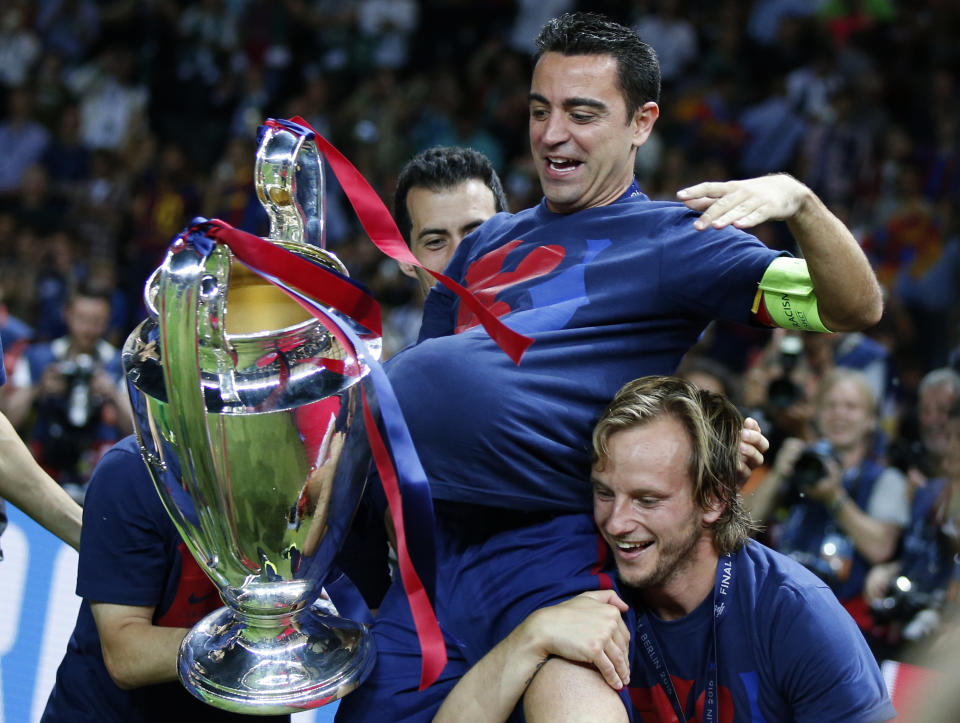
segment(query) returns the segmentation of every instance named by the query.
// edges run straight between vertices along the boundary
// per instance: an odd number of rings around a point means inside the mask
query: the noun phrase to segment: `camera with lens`
[[[802,340],[796,336],[785,336],[779,344],[777,361],[782,369],[781,375],[771,380],[767,387],[767,401],[769,406],[776,409],[786,409],[803,399],[803,391],[790,377],[799,360],[803,350]]]
[[[916,469],[925,476],[929,477],[934,476],[930,455],[921,441],[917,439],[907,439],[901,438],[892,441],[888,446],[887,455],[889,465],[906,474],[912,469]]]
[[[783,483],[781,493],[785,503],[789,506],[799,502],[803,497],[806,490],[814,485],[828,474],[828,463],[833,457],[828,443],[818,442],[804,448],[797,459],[790,474]]]
[[[66,360],[59,364],[59,371],[65,379],[67,388],[66,411],[66,421],[70,427],[81,428],[86,426],[91,419],[94,408],[94,401],[91,397],[90,384],[95,372],[95,365],[94,360],[89,354],[79,354],[75,358]]]
[[[911,620],[922,610],[939,608],[944,601],[945,594],[943,590],[938,590],[930,592],[919,590],[910,578],[901,575],[890,585],[886,596],[877,599],[871,602],[871,612],[874,619],[878,624],[884,624],[896,621],[907,622]]]

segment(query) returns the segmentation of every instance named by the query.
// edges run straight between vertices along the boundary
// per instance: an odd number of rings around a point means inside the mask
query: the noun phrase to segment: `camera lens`
[[[791,406],[797,402],[800,398],[800,391],[796,384],[785,377],[779,377],[771,381],[768,386],[767,393],[768,404],[773,407],[783,409]]]
[[[801,453],[797,460],[792,477],[792,481],[800,488],[813,486],[815,484],[827,474],[827,468],[821,454],[809,449]]]

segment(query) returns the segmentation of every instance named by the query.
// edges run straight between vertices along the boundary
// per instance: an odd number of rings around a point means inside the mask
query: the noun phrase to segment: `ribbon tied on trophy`
[[[445,643],[430,602],[434,586],[433,515],[429,486],[388,379],[379,363],[381,324],[379,305],[366,288],[349,278],[341,262],[324,247],[322,151],[371,239],[387,256],[417,265],[384,205],[355,167],[301,119],[268,120],[261,129],[255,174],[258,195],[271,220],[267,240],[214,220],[197,219],[172,243],[163,264],[148,282],[145,295],[151,315],[128,337],[123,356],[141,451],[165,506],[196,560],[217,586],[227,607],[207,616],[184,638],[178,667],[182,683],[197,697],[223,709],[259,713],[289,712],[322,705],[351,691],[369,674],[375,654],[362,601],[333,561],[360,500],[371,455],[384,488],[397,537],[398,564],[422,649],[421,690],[437,679],[446,662]],[[443,275],[431,272],[473,310],[494,339],[517,364],[531,340],[510,330],[463,287]],[[313,602],[324,588],[334,603]]]

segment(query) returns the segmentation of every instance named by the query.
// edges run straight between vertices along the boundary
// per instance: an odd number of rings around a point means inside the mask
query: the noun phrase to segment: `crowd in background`
[[[252,187],[256,130],[265,118],[301,116],[346,154],[389,205],[398,169],[412,154],[434,145],[467,145],[487,154],[502,177],[512,211],[538,203],[541,195],[526,143],[531,42],[545,19],[568,10],[596,10],[635,27],[659,54],[663,76],[660,120],[638,157],[636,174],[646,195],[665,200],[689,184],[789,171],[810,186],[849,226],[874,265],[886,295],[884,320],[863,335],[798,336],[715,324],[685,363],[685,373],[709,376],[742,408],[758,417],[772,443],[765,471],[790,478],[784,458],[830,437],[828,399],[836,366],[861,372],[863,450],[853,467],[899,470],[903,505],[862,534],[860,579],[908,554],[909,530],[935,512],[937,530],[955,518],[949,484],[929,485],[960,476],[924,436],[919,385],[931,371],[960,367],[957,300],[960,259],[957,207],[960,196],[960,8],[946,0],[764,0],[748,1],[506,0],[199,0],[7,0],[0,9],[0,329],[14,389],[16,365],[29,346],[70,336],[68,302],[78,296],[110,299],[102,340],[118,347],[143,314],[142,287],[172,238],[196,215],[220,219],[265,236],[268,222]],[[414,337],[422,299],[417,286],[367,240],[332,175],[328,174],[327,243],[384,307],[388,353]],[[850,606],[879,655],[902,654],[910,620],[891,620]],[[799,501],[773,490],[761,506],[764,538],[776,545],[790,530],[791,508],[818,501],[804,494]],[[856,488],[825,493],[818,514],[828,526],[847,495],[870,518],[870,493]],[[953,557],[943,554],[935,594],[921,610],[950,604]],[[784,227],[767,223],[757,234],[772,247],[795,251]],[[20,429],[41,456],[36,409],[19,417]],[[946,429],[950,400],[939,397],[943,413],[930,425]],[[875,599],[888,597],[873,575]],[[830,567],[818,548],[804,552]],[[751,494],[764,489],[763,479],[752,481]],[[943,394],[958,396],[951,380]]]

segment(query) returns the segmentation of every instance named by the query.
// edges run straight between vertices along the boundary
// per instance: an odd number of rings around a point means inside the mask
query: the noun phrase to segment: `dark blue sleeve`
[[[2,341],[0,341],[0,386],[6,383],[6,374],[4,365],[3,354]]]
[[[94,470],[85,499],[78,570],[77,594],[91,601],[140,606],[156,606],[161,604],[178,537],[151,479],[133,437],[127,437],[106,453]]]
[[[786,693],[796,722],[847,721],[886,721],[896,716],[877,663],[855,623],[826,587],[800,591],[782,588],[776,607],[777,629],[771,639],[781,653],[773,658],[778,688]]]
[[[696,315],[716,319],[745,323],[751,320],[750,311],[759,283],[772,260],[785,252],[771,250],[750,234],[731,227],[720,229],[694,230],[692,225],[694,216],[687,214],[677,217],[675,226],[669,234],[673,241],[666,246],[661,260],[662,288],[676,306]]]

